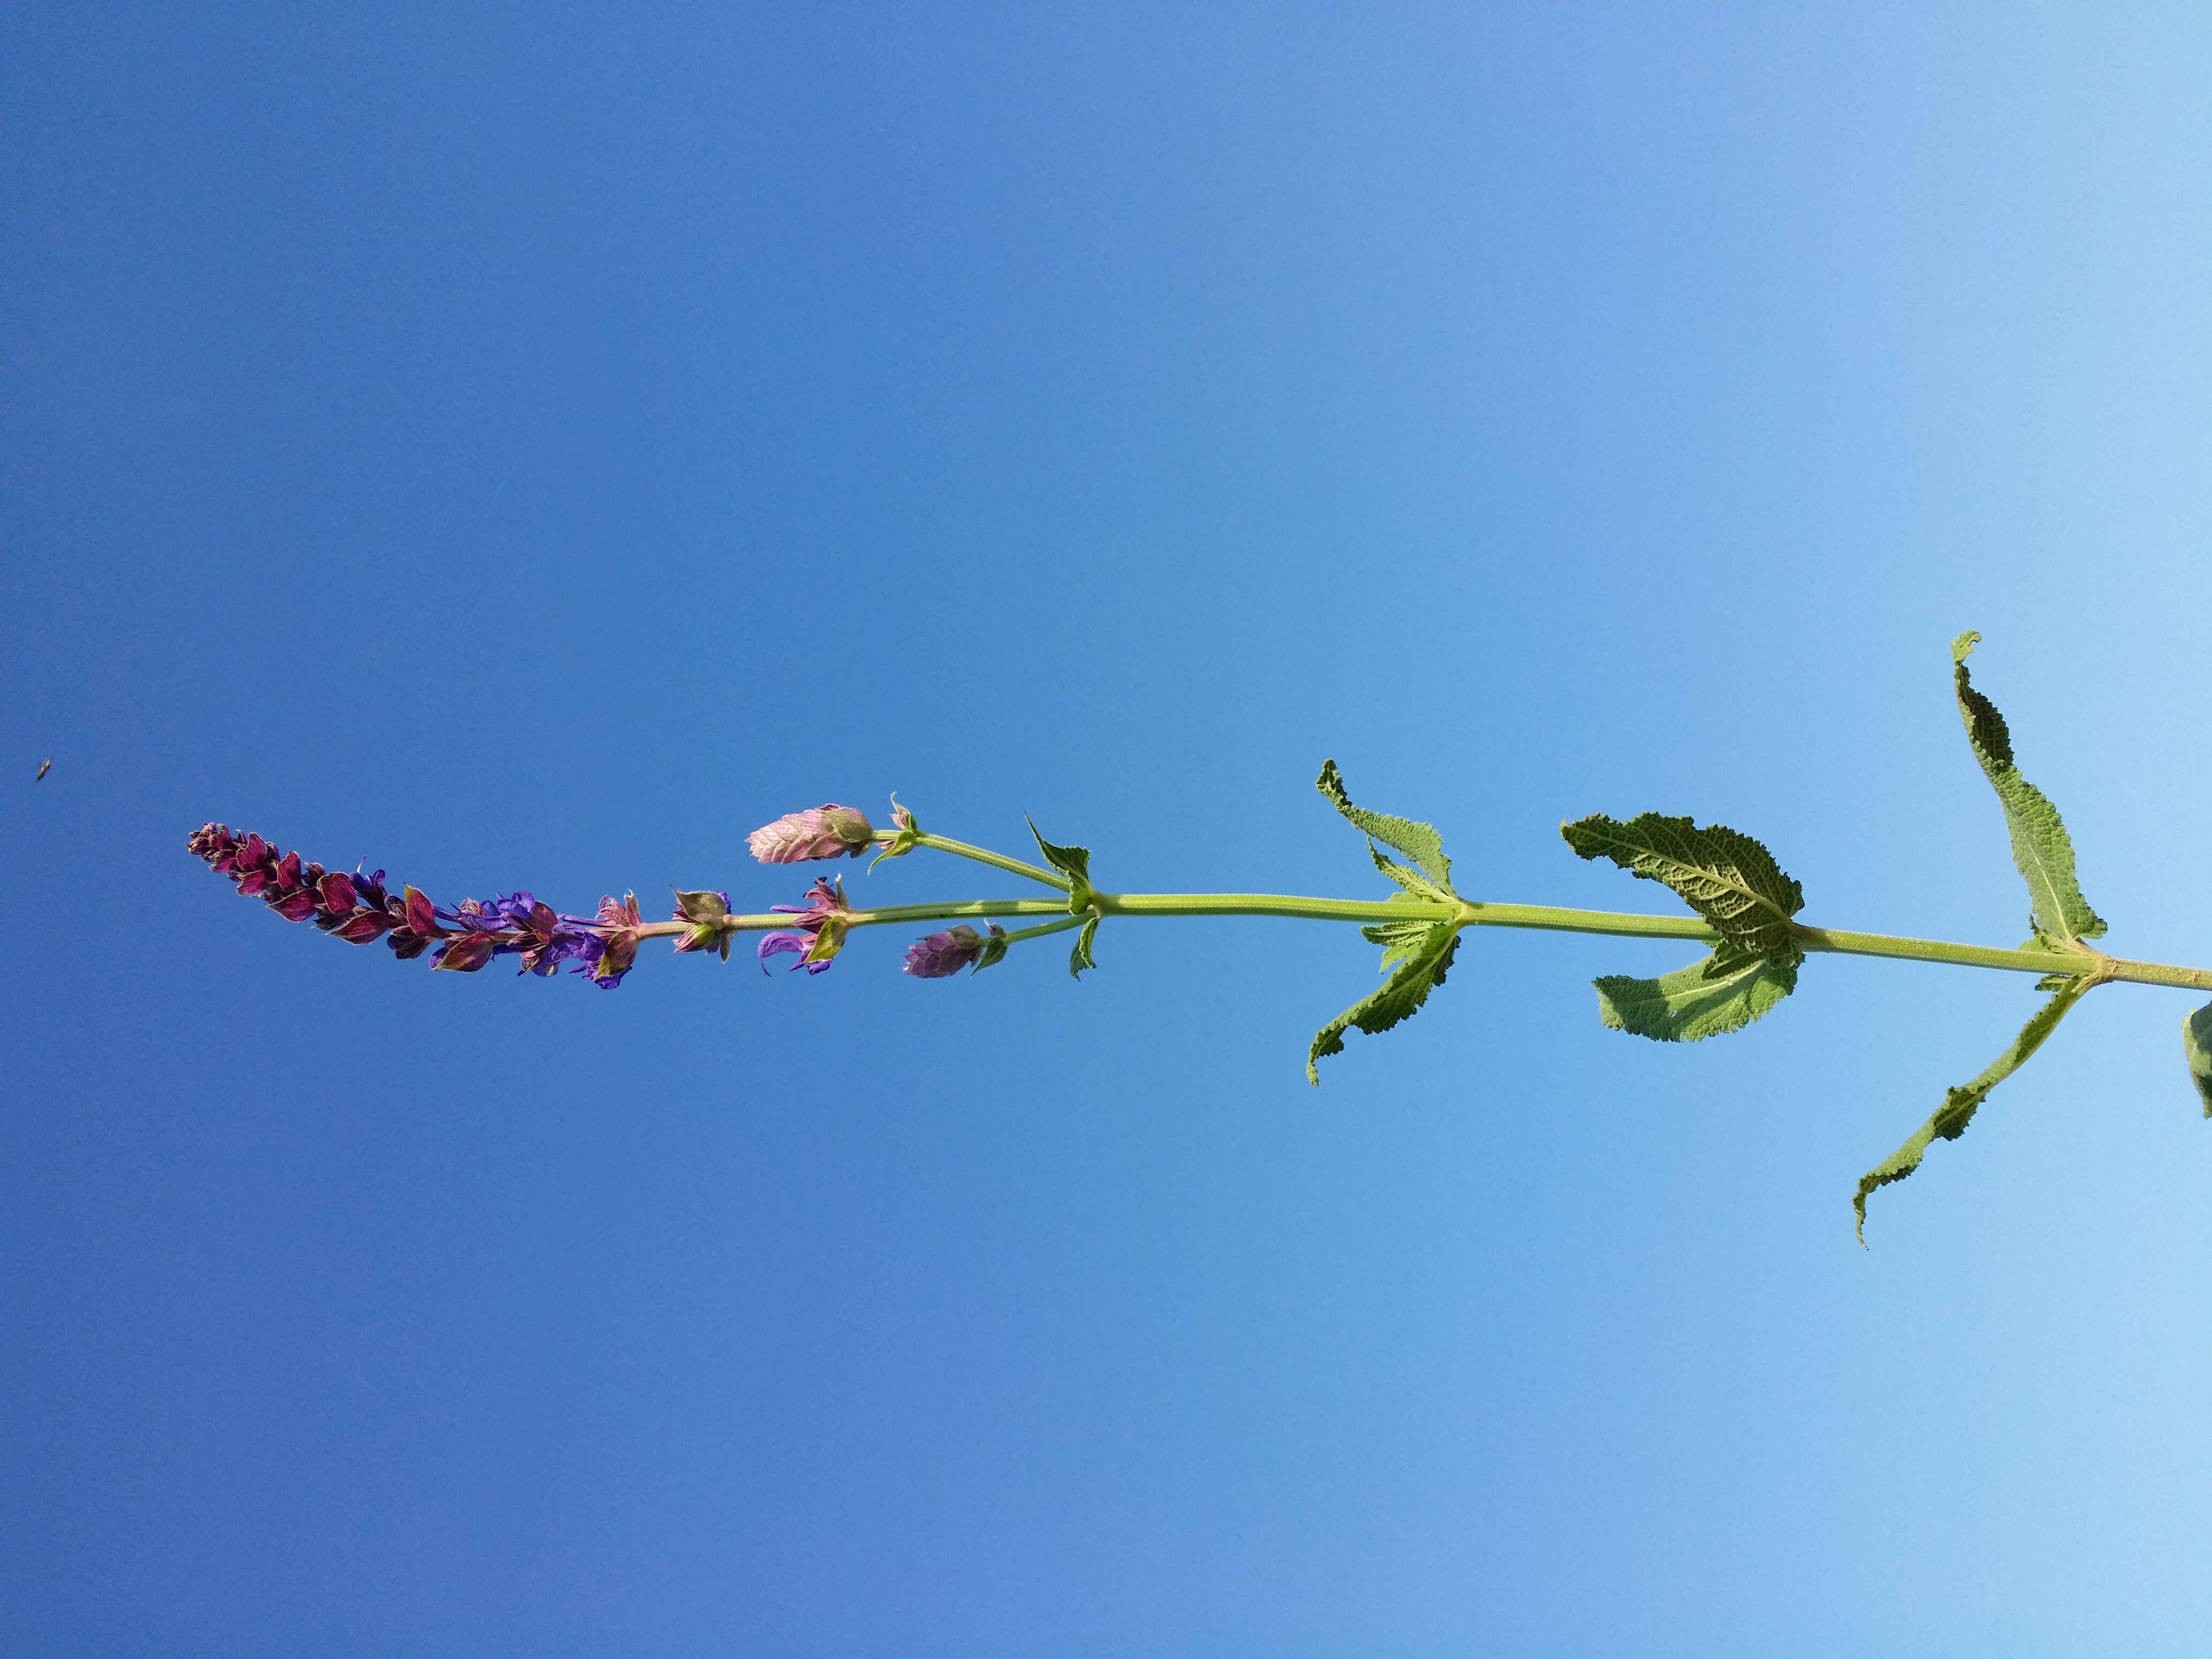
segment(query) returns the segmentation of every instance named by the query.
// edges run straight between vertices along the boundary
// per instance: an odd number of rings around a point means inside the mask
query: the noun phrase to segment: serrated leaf
[[[1595,980],[1601,1022],[1607,1027],[1658,1041],[1689,1042],[1739,1030],[1763,1016],[1796,988],[1797,967],[1723,946],[1698,963],[1654,979],[1610,975]]]
[[[2014,860],[2030,891],[2034,931],[2048,943],[2101,937],[2107,927],[2086,902],[2078,886],[2074,848],[2056,807],[2015,767],[2008,724],[1990,700],[1972,686],[1966,659],[1980,640],[1979,634],[1969,630],[1953,641],[1955,693],[1971,747],[1998,797],[2004,815]]]
[[[2028,1021],[2008,1049],[1967,1084],[1948,1088],[1943,1104],[1887,1159],[1861,1178],[1853,1200],[1859,1240],[1863,1246],[1867,1200],[1875,1189],[1909,1177],[1920,1165],[1925,1152],[1935,1139],[1958,1139],[1991,1091],[2029,1059],[2091,986],[2087,977],[2072,978]]]
[[[1079,981],[1080,972],[1096,966],[1092,946],[1101,919],[1093,914],[1084,923],[1071,952],[1070,962],[1070,975]]]
[[[1079,847],[1064,847],[1048,842],[1024,816],[1042,855],[1053,868],[1069,878],[1070,886],[1068,907],[1070,914],[1080,915],[1091,908],[1092,890],[1088,874],[1089,849]]]
[[[1427,895],[1449,899],[1456,896],[1450,880],[1450,861],[1432,824],[1359,809],[1351,802],[1334,760],[1326,760],[1316,786],[1345,817],[1370,837],[1405,854],[1426,879]],[[1377,854],[1376,861],[1388,875],[1400,866],[1392,866]],[[1409,884],[1393,873],[1402,887]]]
[[[2185,1054],[2192,1080],[2203,1103],[2205,1117],[2212,1118],[2212,1003],[2186,1017],[2183,1025]]]
[[[1380,964],[1382,971],[1388,972],[1395,962],[1412,957],[1426,943],[1437,924],[1432,918],[1410,919],[1363,926],[1360,933],[1369,943],[1386,947]],[[1411,904],[1419,901],[1413,894],[1401,893],[1393,896],[1389,902]]]
[[[1389,859],[1370,840],[1369,846],[1371,858],[1378,870],[1402,890],[1395,896],[1450,904],[1457,903],[1456,896],[1447,889],[1438,887],[1418,870]]]
[[[1354,1027],[1370,1034],[1378,1034],[1396,1025],[1419,1010],[1433,988],[1443,982],[1458,944],[1457,928],[1449,924],[1431,924],[1425,941],[1393,972],[1383,986],[1338,1016],[1317,1033],[1310,1049],[1306,1069],[1310,1083],[1318,1087],[1317,1060],[1343,1051],[1343,1033]]]
[[[1717,823],[1700,830],[1691,818],[1646,812],[1625,823],[1600,814],[1562,825],[1561,834],[1573,850],[1584,860],[1607,857],[1639,878],[1658,881],[1677,893],[1728,942],[1751,954],[1796,967],[1804,957],[1790,920],[1804,904],[1801,885],[1781,870],[1766,848],[1751,836]]]

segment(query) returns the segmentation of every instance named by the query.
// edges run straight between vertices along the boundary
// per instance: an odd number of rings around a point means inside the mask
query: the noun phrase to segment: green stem
[[[1067,878],[1055,872],[987,849],[926,832],[916,834],[913,844],[971,860],[1065,891],[1070,887]],[[891,842],[899,832],[878,830],[874,839],[879,844]]]
[[[1041,925],[1007,932],[1003,941],[1009,946],[1025,940],[1051,935],[1079,927],[1088,920],[1086,915],[1063,915],[1058,920]]]
[[[1717,943],[1720,936],[1699,918],[1468,901],[1368,901],[1267,894],[1095,894],[1091,910],[1099,916],[1270,916],[1364,923],[1430,921],[1464,927],[1495,927]],[[1798,941],[1806,951],[1912,960],[2041,975],[2058,974],[2212,991],[2212,970],[2111,957],[2087,945],[2060,951],[2003,949],[1930,939],[1889,936],[1792,924]],[[1031,916],[1053,918],[1013,937],[1035,937],[1076,927],[1086,917],[1067,915],[1064,902],[1049,899],[989,899],[856,909],[847,914],[848,926],[906,925],[972,918]],[[923,842],[1044,881],[1050,872],[930,836]],[[787,914],[729,915],[720,923],[726,932],[748,932],[791,927],[795,920]],[[645,936],[681,935],[689,924],[672,921],[648,925],[639,931]]]

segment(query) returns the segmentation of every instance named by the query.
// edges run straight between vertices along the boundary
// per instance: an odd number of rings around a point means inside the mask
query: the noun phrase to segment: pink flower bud
[[[787,815],[750,833],[748,839],[749,847],[758,861],[778,864],[859,855],[872,842],[874,830],[863,812],[832,803]]]

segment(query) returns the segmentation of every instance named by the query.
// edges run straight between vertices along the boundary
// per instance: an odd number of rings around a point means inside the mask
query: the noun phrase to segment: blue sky
[[[1118,888],[1373,894],[1364,849],[1310,787],[1333,755],[1364,802],[1437,822],[1466,892],[1503,900],[1664,909],[1667,895],[1573,859],[1555,829],[1583,812],[1686,811],[1761,836],[1826,925],[2013,944],[2027,908],[1950,705],[1946,643],[1970,626],[2027,771],[2063,808],[2116,951],[2212,962],[2198,741],[2212,584],[2212,23],[2183,8],[983,8],[294,11],[24,5],[0,27],[0,823],[14,972],[0,1053],[0,1620],[22,1653],[2182,1654],[2208,1625],[2212,1143],[2179,1060],[2180,993],[2104,991],[1852,1240],[1850,1187],[2026,1017],[2025,980],[1816,958],[1792,1000],[1748,1033],[1676,1049],[1601,1030],[1588,979],[1675,965],[1660,944],[1478,933],[1419,1018],[1302,1075],[1312,1030],[1373,984],[1372,950],[1318,923],[1113,923],[1080,986],[1049,942],[969,982],[904,979],[898,938],[864,935],[818,980],[652,953],[619,992],[392,963],[241,903],[182,850],[215,817],[340,866],[363,857],[445,900],[523,885],[574,910],[611,891],[726,885],[744,908],[795,901],[804,880],[746,858],[744,832],[793,807],[902,795],[933,830],[1018,851],[1025,811]],[[882,902],[1006,892],[989,874],[917,856],[852,881]]]

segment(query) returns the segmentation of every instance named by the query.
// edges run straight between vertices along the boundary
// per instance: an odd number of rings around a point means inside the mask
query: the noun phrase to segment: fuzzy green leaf
[[[1326,760],[1316,786],[1345,817],[1370,837],[1405,854],[1425,879],[1421,888],[1413,887],[1398,872],[1403,869],[1376,855],[1377,866],[1409,890],[1423,891],[1423,896],[1455,897],[1450,879],[1450,860],[1443,851],[1438,834],[1431,824],[1361,809],[1352,804],[1334,760]]]
[[[1700,962],[1654,979],[1607,975],[1594,981],[1599,997],[1601,1020],[1607,1027],[1658,1041],[1689,1042],[1736,1030],[1763,1016],[1796,988],[1797,967],[1723,946]]]
[[[1781,871],[1767,848],[1750,836],[1718,824],[1698,829],[1691,818],[1646,812],[1625,823],[1599,814],[1562,825],[1561,834],[1573,850],[1584,860],[1607,857],[1640,878],[1657,880],[1676,892],[1729,944],[1750,954],[1795,967],[1803,960],[1790,920],[1804,904],[1800,884]]]
[[[1046,841],[1025,816],[1033,836],[1047,863],[1068,878],[1070,885],[1068,908],[1071,914],[1080,915],[1091,908],[1092,890],[1088,873],[1089,850],[1085,848],[1057,846]]]
[[[1394,963],[1416,955],[1427,942],[1437,924],[1431,917],[1362,926],[1361,933],[1370,943],[1386,947],[1381,963],[1382,970],[1388,973]],[[1395,895],[1389,902],[1411,904],[1420,901],[1411,892]]]
[[[1071,975],[1079,980],[1081,971],[1096,967],[1093,944],[1101,920],[1095,913],[1085,921],[1071,952],[1070,965]]]
[[[1369,844],[1370,855],[1377,869],[1402,890],[1397,897],[1452,904],[1456,902],[1456,896],[1448,889],[1439,887],[1414,868],[1389,859],[1370,841]]]
[[[2087,904],[2078,886],[2074,848],[2057,808],[2015,767],[2008,725],[1991,701],[1972,686],[1966,660],[1981,637],[1970,630],[1954,641],[1954,686],[1960,714],[1974,755],[1997,795],[2003,811],[2014,860],[2029,890],[2035,931],[2047,943],[2101,937],[2107,926]]]
[[[1433,986],[1443,984],[1458,945],[1457,931],[1449,924],[1434,924],[1426,929],[1426,938],[1412,951],[1381,988],[1338,1016],[1317,1033],[1310,1049],[1306,1070],[1310,1083],[1318,1087],[1317,1059],[1342,1052],[1344,1031],[1354,1027],[1370,1034],[1380,1034],[1407,1018],[1421,1006]]]
[[[2091,984],[2086,977],[2069,979],[2028,1022],[2004,1053],[1967,1084],[1948,1088],[1943,1104],[1891,1156],[1862,1177],[1853,1200],[1859,1240],[1863,1245],[1868,1196],[1881,1187],[1909,1177],[1920,1165],[1924,1153],[1936,1138],[1954,1141],[1960,1136],[1990,1092],[2033,1054]]]
[[[2203,1101],[2205,1116],[2212,1119],[2212,1003],[2190,1015],[2183,1024],[2185,1050],[2191,1078]]]

